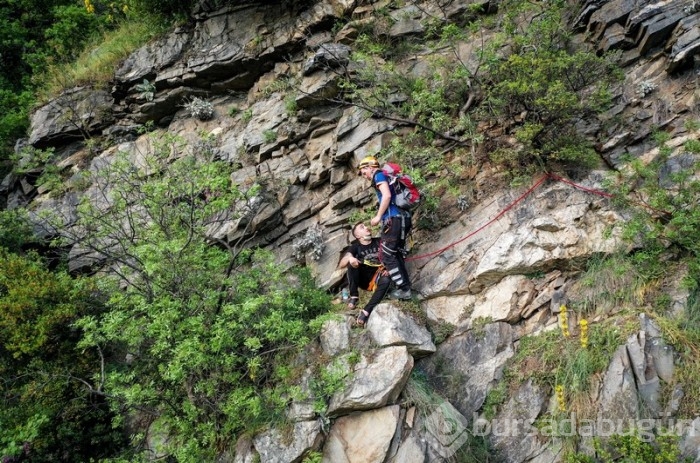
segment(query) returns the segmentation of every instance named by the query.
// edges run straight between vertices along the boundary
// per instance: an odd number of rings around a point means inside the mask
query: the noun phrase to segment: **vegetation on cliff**
[[[91,188],[79,207],[74,236],[62,228],[63,216],[43,217],[60,239],[49,244],[32,241],[26,213],[20,209],[0,212],[0,423],[0,455],[31,461],[69,460],[139,461],[147,435],[124,435],[141,420],[169,437],[177,461],[211,461],[237,437],[282,421],[290,403],[311,398],[320,417],[327,399],[343,384],[343,378],[303,356],[329,310],[329,296],[316,288],[306,268],[282,269],[266,251],[210,238],[211,228],[229,219],[245,225],[256,219],[267,185],[240,186],[231,184],[232,165],[215,159],[205,138],[190,146],[176,136],[152,136],[152,151],[135,160],[124,154],[69,188]],[[360,106],[378,117],[401,123],[394,142],[380,155],[400,161],[423,187],[427,197],[419,227],[432,230],[445,225],[444,200],[466,205],[473,199],[461,179],[465,172],[493,162],[515,183],[537,172],[584,170],[601,161],[582,129],[613,102],[611,89],[621,77],[612,60],[572,43],[565,2],[537,3],[512,0],[500,3],[498,14],[472,7],[454,21],[436,17],[426,25],[424,37],[393,41],[384,33],[389,17],[385,10],[359,32],[348,64],[341,72],[338,94],[329,103]],[[596,315],[608,315],[595,298],[574,300],[570,309],[587,322],[572,333],[557,332],[523,340],[501,386],[495,389],[484,408],[498,409],[507,390],[528,374],[552,390],[563,409],[581,406],[591,377],[601,373],[626,332],[624,321],[641,309],[654,314],[686,366],[679,379],[689,391],[698,385],[696,313],[682,321],[663,318],[669,309],[661,287],[666,261],[687,264],[686,287],[697,295],[700,216],[697,209],[700,187],[689,169],[681,169],[657,181],[670,152],[660,131],[656,136],[661,156],[655,163],[630,162],[629,168],[611,180],[621,204],[635,214],[626,229],[631,252],[585,263],[588,281],[603,273],[616,276],[592,283],[597,288],[617,284],[626,291],[609,291],[623,314],[610,324],[592,322]],[[0,141],[6,150],[0,160],[10,159],[8,147],[23,134],[30,105],[74,84],[106,85],[117,62],[165,28],[172,17],[155,21],[144,13],[188,12],[192,4],[168,0],[144,0],[121,4],[47,2],[44,9],[16,0],[23,17],[0,26],[1,47],[0,104]],[[79,242],[85,259],[106,258],[107,264],[90,275],[71,275],[66,271],[65,250]],[[461,62],[457,44],[485,35],[475,63]],[[40,184],[58,195],[69,190],[56,171],[46,167]],[[406,72],[405,57],[419,51],[430,56],[425,73]],[[52,152],[36,150],[30,156],[38,165],[13,165],[14,172],[51,163]],[[683,414],[697,414],[697,401],[687,400]],[[690,141],[682,148],[691,155],[700,152],[697,142]],[[311,374],[310,390],[301,390],[299,379]],[[277,133],[263,133],[265,142],[273,142]],[[103,40],[85,49],[93,35]],[[37,47],[18,47],[19,40]]]

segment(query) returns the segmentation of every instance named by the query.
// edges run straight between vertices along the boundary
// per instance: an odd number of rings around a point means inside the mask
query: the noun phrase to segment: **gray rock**
[[[260,457],[255,450],[252,439],[248,436],[241,436],[236,443],[235,452],[235,456],[232,463],[253,463],[258,462]]]
[[[399,420],[399,405],[394,405],[338,418],[334,423],[324,447],[322,463],[381,463],[385,461],[390,444]]]
[[[113,98],[107,91],[80,87],[68,90],[47,104],[35,111],[31,117],[29,143],[36,147],[44,148],[50,146],[57,146],[69,141],[77,139],[86,139],[91,135],[99,132],[113,122],[112,110]]]
[[[402,441],[395,455],[390,459],[388,463],[425,463],[425,443],[421,442],[414,435],[410,435]]]
[[[298,108],[302,109],[314,106],[329,100],[336,96],[339,91],[338,82],[340,77],[333,73],[316,73],[303,78],[299,88],[299,93],[295,100]]]
[[[631,13],[637,6],[636,0],[613,0],[604,3],[601,7],[592,13],[588,25],[589,31],[592,31],[596,36],[600,37],[608,27],[615,23],[619,23]]]
[[[432,341],[430,332],[424,327],[419,325],[409,316],[389,303],[383,303],[376,306],[367,324],[367,328],[373,340],[379,347],[396,346],[406,346],[410,354],[417,358],[427,355],[436,351],[436,347]]]
[[[528,461],[541,452],[541,445],[534,423],[546,404],[546,396],[540,387],[530,380],[521,385],[503,406],[491,425],[490,441],[507,462],[521,462]]]
[[[336,393],[331,400],[326,413],[330,416],[336,416],[360,410],[367,410],[382,407],[396,400],[407,380],[413,367],[413,358],[408,352],[405,346],[389,347],[376,350],[369,355],[365,354],[357,364],[353,366],[350,382],[343,391]]]
[[[620,346],[615,352],[605,374],[598,402],[598,421],[614,419],[633,420],[639,418],[638,390],[636,386],[628,351],[626,346]]]
[[[115,73],[115,78],[125,87],[140,83],[145,79],[152,80],[154,75],[158,72],[172,65],[179,59],[186,48],[190,38],[189,34],[180,29],[173,33],[144,46],[125,59]]]
[[[700,12],[687,17],[680,21],[673,33],[673,37],[669,42],[671,49],[668,64],[666,69],[668,73],[676,72],[692,64],[694,58],[700,51],[700,29],[697,25],[700,21]]]
[[[661,408],[660,397],[661,391],[659,378],[656,373],[654,366],[653,358],[646,353],[647,340],[645,331],[640,331],[636,339],[630,338],[627,343],[627,352],[630,360],[630,364],[635,377],[638,392],[641,403],[644,407],[643,411],[645,416],[655,418],[659,417],[661,413]]]
[[[307,76],[311,74],[316,70],[331,69],[347,65],[349,61],[351,49],[348,45],[338,43],[321,44],[312,57],[305,62],[302,71],[303,75]]]
[[[695,418],[691,423],[684,427],[680,447],[682,451],[682,456],[690,458],[695,463],[700,462],[700,418]]]
[[[425,27],[420,19],[406,18],[400,18],[396,23],[392,25],[389,31],[389,35],[392,37],[402,37],[412,35],[420,35],[425,31]]]
[[[664,9],[663,13],[654,15],[649,18],[644,20],[640,25],[637,37],[638,48],[640,53],[644,54],[653,48],[663,46],[676,26],[686,14],[682,10],[682,6],[685,2],[676,1],[670,6]],[[657,4],[652,6],[661,8],[662,4]]]
[[[253,442],[255,449],[260,456],[261,461],[268,463],[287,463],[300,462],[304,454],[310,450],[319,448],[322,441],[320,422],[318,420],[314,421],[299,422],[295,423],[290,437],[278,429],[272,429],[257,435],[253,438]]]
[[[460,449],[469,441],[471,431],[469,421],[448,401],[443,401],[436,404],[430,409],[425,411],[426,415],[419,415],[416,421],[416,427],[422,439],[426,442],[427,462],[447,462],[452,460]]]
[[[349,340],[350,330],[346,320],[329,320],[323,324],[320,335],[321,346],[325,354],[331,357],[333,357],[345,351],[349,348]]]
[[[438,346],[436,353],[419,361],[418,366],[426,373],[442,396],[446,397],[463,415],[470,417],[480,409],[493,382],[500,374],[501,369],[514,352],[512,341],[512,328],[508,323],[489,323],[481,328],[471,330],[464,334],[451,337]]]

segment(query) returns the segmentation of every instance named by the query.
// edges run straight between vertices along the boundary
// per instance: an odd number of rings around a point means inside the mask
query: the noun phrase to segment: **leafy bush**
[[[276,140],[278,135],[276,134],[278,133],[273,130],[270,129],[263,131],[263,141],[266,143],[272,143]]]
[[[196,97],[189,101],[184,104],[185,109],[189,112],[191,116],[203,121],[209,120],[213,118],[214,114],[214,110],[213,105],[209,102],[197,97]]]
[[[0,170],[3,161],[7,160],[13,152],[13,147],[15,140],[24,136],[29,125],[28,114],[28,109],[32,100],[32,93],[27,91],[19,92],[13,90],[0,88]]]
[[[21,209],[16,209],[12,210],[4,210],[0,211],[0,249],[4,249],[15,253],[20,251],[23,245],[33,240],[32,235],[32,227],[28,218],[25,210]]]
[[[641,262],[649,269],[655,269],[659,274],[663,271],[658,258],[663,252],[682,258],[686,258],[690,268],[690,273],[686,283],[694,287],[700,283],[700,233],[700,210],[697,206],[700,200],[700,181],[696,178],[697,164],[694,160],[689,167],[676,169],[673,173],[666,168],[668,160],[668,150],[663,140],[660,146],[660,157],[646,165],[641,160],[631,160],[620,179],[613,184],[620,194],[618,200],[631,211],[632,217],[624,227],[625,237],[643,247],[641,257],[649,256]],[[642,201],[632,202],[624,198],[642,197]],[[664,170],[663,182],[658,180]]]
[[[154,84],[150,82],[146,79],[144,79],[141,84],[134,85],[134,89],[139,93],[139,97],[144,99],[145,101],[149,102],[153,100],[156,92],[156,88]]]
[[[48,47],[54,56],[64,62],[75,60],[85,45],[85,39],[95,33],[106,25],[103,16],[89,13],[84,6],[75,4],[57,6],[54,10],[55,21],[44,32]]]
[[[99,289],[107,300],[104,313],[86,315],[76,324],[86,333],[79,346],[89,352],[109,352],[109,360],[101,371],[99,363],[94,363],[95,381],[101,383],[114,411],[133,407],[159,416],[158,424],[169,437],[169,449],[178,460],[211,461],[217,450],[235,436],[281,418],[289,400],[300,395],[294,383],[296,371],[306,367],[296,356],[320,327],[314,319],[328,308],[329,296],[317,288],[308,270],[298,268],[286,273],[269,252],[248,250],[223,242],[214,247],[206,231],[242,216],[252,218],[264,204],[247,199],[259,196],[259,187],[244,193],[230,182],[231,166],[221,162],[209,162],[207,154],[194,152],[176,136],[153,137],[154,153],[141,153],[138,168],[125,153],[96,173],[92,184],[108,202],[91,202],[87,197],[79,207],[77,225],[84,233],[68,238],[111,263],[110,269],[99,276]]]
[[[580,453],[571,453],[566,456],[566,463],[612,463],[618,461],[628,462],[673,463],[684,461],[681,457],[681,452],[679,446],[679,436],[668,434],[656,436],[652,434],[638,430],[632,430],[628,433],[623,435],[614,435],[607,439],[594,438],[595,457]]]
[[[91,297],[95,288],[90,279],[74,280],[63,271],[51,272],[44,261],[32,252],[22,257],[0,249],[0,375],[3,379],[0,388],[0,456],[26,458],[30,461],[63,461],[67,459],[82,461],[113,455],[124,443],[125,439],[119,427],[111,427],[112,416],[103,396],[93,389],[90,382],[93,368],[100,360],[96,352],[76,356],[76,347],[80,333],[71,325],[75,320],[94,311],[100,305]]]
[[[503,28],[506,32],[502,39],[509,47],[492,51],[485,57],[486,69],[482,78],[485,95],[486,108],[506,126],[512,125],[512,130],[520,146],[516,148],[516,159],[510,162],[511,167],[526,166],[535,162],[541,166],[556,161],[590,166],[596,157],[589,142],[577,132],[577,124],[595,116],[609,105],[611,100],[609,87],[620,79],[622,73],[607,59],[596,56],[593,52],[583,50],[569,51],[569,35],[564,18],[566,3],[561,1],[543,5],[514,0],[505,3],[506,19]]]

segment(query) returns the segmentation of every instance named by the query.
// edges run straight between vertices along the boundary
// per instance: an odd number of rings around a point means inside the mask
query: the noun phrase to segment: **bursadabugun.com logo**
[[[426,419],[425,425],[426,435],[426,439],[429,445],[435,450],[437,454],[446,459],[454,455],[466,442],[469,438],[469,424],[466,418],[448,402],[442,402]]]
[[[487,420],[474,413],[471,425],[469,429],[472,435],[477,436],[512,437],[525,437],[529,436],[548,437],[554,436],[565,437],[575,436],[586,437],[610,437],[616,435],[635,435],[645,442],[652,442],[656,436],[665,435],[674,435],[680,437],[687,435],[692,436],[700,435],[700,427],[696,427],[690,419],[622,419],[602,418],[592,419],[578,418],[574,412],[564,418],[558,419],[553,417],[549,419],[539,419],[537,427],[523,419],[499,419]]]
[[[605,438],[617,435],[636,435],[641,441],[650,442],[661,435],[673,435],[679,437],[689,436],[693,437],[700,436],[700,424],[688,419],[621,419],[603,418],[591,419],[579,418],[574,412],[563,418],[537,419],[537,426],[524,419],[496,419],[488,420],[474,413],[470,422],[448,402],[444,402],[435,408],[427,418],[425,424],[426,440],[438,455],[446,459],[455,455],[471,436],[478,437],[493,437],[497,438],[510,437],[522,438],[531,436],[542,437],[568,437],[572,436]]]

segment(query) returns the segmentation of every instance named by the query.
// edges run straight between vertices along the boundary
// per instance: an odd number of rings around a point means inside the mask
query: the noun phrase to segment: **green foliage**
[[[573,397],[577,394],[587,392],[592,378],[596,374],[604,371],[618,346],[624,342],[624,338],[619,328],[602,324],[590,325],[588,348],[582,348],[578,338],[565,338],[560,331],[551,331],[541,334],[522,338],[517,352],[509,362],[506,375],[512,385],[521,384],[526,378],[532,378],[541,384],[553,389],[557,385],[563,385],[568,397]]]
[[[637,159],[631,160],[620,179],[613,186],[618,189],[620,198],[641,197],[642,201],[635,202],[620,200],[621,204],[630,208],[632,217],[624,227],[624,237],[644,247],[638,261],[646,268],[660,274],[663,270],[659,256],[663,253],[687,259],[690,269],[688,284],[697,285],[700,279],[700,210],[697,206],[700,200],[700,182],[697,178],[698,165],[695,160],[685,164],[681,159],[669,160],[669,152],[661,149],[667,148],[668,135],[664,132],[656,132],[653,137],[660,145],[660,155],[647,165]],[[696,147],[691,143],[686,149],[691,152]]]
[[[152,101],[154,97],[156,92],[156,88],[154,84],[150,82],[146,79],[144,79],[141,84],[134,85],[136,91],[140,92],[139,97],[140,97],[147,101]]]
[[[289,95],[285,97],[284,102],[285,109],[288,114],[293,114],[297,112],[298,106],[296,99],[296,96],[293,94],[289,94]]]
[[[684,149],[689,152],[697,154],[700,153],[700,140],[691,139],[691,140],[686,141],[684,145]]]
[[[90,370],[100,359],[90,353],[75,356],[79,333],[72,325],[77,318],[91,313],[99,304],[91,297],[95,287],[89,279],[74,280],[63,271],[50,271],[44,261],[33,253],[22,256],[0,249],[0,375],[3,379],[0,387],[0,456],[15,457],[31,456],[31,461],[60,461],[69,458],[78,462],[111,455],[125,443],[120,428],[111,426],[112,416],[102,396],[92,393],[89,381]]]
[[[50,341],[58,334],[56,329],[67,325],[82,311],[79,305],[82,295],[80,287],[65,274],[53,274],[47,271],[38,256],[31,254],[25,258],[0,249],[0,284],[2,300],[0,300],[0,336],[3,348],[15,358],[25,355],[34,355],[39,351],[50,347]]]
[[[300,268],[285,272],[268,252],[213,246],[206,230],[244,215],[252,220],[258,209],[251,209],[249,199],[258,196],[260,189],[254,186],[244,193],[230,182],[231,167],[193,151],[175,136],[153,138],[154,154],[142,153],[137,168],[125,154],[97,173],[93,181],[101,190],[110,207],[85,199],[78,207],[78,223],[87,235],[72,238],[112,262],[112,270],[99,277],[100,291],[107,296],[105,313],[85,316],[76,324],[86,333],[79,346],[89,352],[108,350],[130,359],[128,363],[109,361],[100,380],[115,410],[127,405],[158,414],[160,427],[170,434],[169,449],[178,460],[208,461],[228,439],[280,419],[289,400],[300,395],[294,383],[295,371],[303,369],[297,354],[317,332],[319,324],[312,321],[328,309],[330,296],[316,288],[309,271]]]
[[[348,219],[348,223],[353,224],[360,222],[365,222],[367,225],[376,212],[375,207],[368,207],[361,209],[354,209],[350,215]]]
[[[445,340],[455,332],[456,326],[451,323],[444,321],[438,321],[429,327],[432,334],[434,343],[438,345],[445,341]]]
[[[700,127],[700,120],[699,120],[695,118],[686,118],[684,122],[684,128],[689,131],[697,131]]]
[[[302,463],[321,463],[322,461],[323,454],[321,452],[311,451],[302,461]]]
[[[274,142],[277,138],[277,132],[273,130],[269,129],[263,131],[263,141],[266,143],[270,143]]]
[[[581,277],[576,299],[572,304],[583,313],[596,314],[606,313],[627,306],[639,306],[644,304],[645,288],[652,282],[661,276],[661,272],[666,268],[658,253],[647,250],[639,250],[629,255],[621,254],[615,254],[603,257],[594,257],[589,260],[585,273]]]
[[[482,407],[484,418],[490,420],[496,416],[499,406],[504,403],[508,397],[507,382],[501,382],[495,387],[490,389],[487,394],[486,398]]]
[[[165,16],[171,16],[177,18],[183,18],[189,15],[192,9],[196,5],[196,1],[192,0],[181,1],[179,0],[128,0],[128,4],[130,8],[136,14],[151,14]],[[214,1],[213,4],[221,4],[224,2]]]
[[[3,248],[11,252],[15,253],[19,252],[23,245],[32,241],[32,228],[27,216],[26,210],[22,209],[15,209],[11,210],[0,210],[0,249]]]
[[[311,388],[314,399],[314,411],[322,415],[325,414],[329,401],[335,393],[342,391],[345,386],[350,380],[352,376],[351,366],[352,360],[357,358],[357,354],[352,353],[334,359],[327,364],[320,366],[319,371],[314,377],[311,382]]]
[[[417,45],[407,41],[391,42],[378,30],[390,19],[379,16],[375,22],[360,30],[351,58],[350,71],[339,82],[343,100],[368,110],[373,116],[387,118],[412,127],[412,132],[402,130],[398,137],[405,146],[410,146],[411,167],[424,170],[433,162],[445,167],[446,145],[470,147],[472,158],[479,144],[488,141],[492,161],[504,165],[515,176],[531,175],[532,171],[555,168],[563,164],[587,167],[595,165],[599,159],[590,140],[580,134],[582,125],[608,107],[611,101],[610,86],[619,81],[621,74],[610,60],[571,44],[566,17],[570,5],[562,1],[545,4],[511,0],[499,4],[498,30],[471,58],[476,58],[477,63],[464,61],[458,49],[464,42],[478,40],[479,27],[494,27],[496,19],[467,24],[436,18],[426,23],[425,42],[420,44],[422,53],[430,53],[429,66],[408,73],[398,49]],[[495,137],[490,140],[477,127],[486,120],[490,124],[499,121],[513,137]],[[430,212],[443,206],[437,199],[433,205],[428,199],[419,227],[440,227],[439,217]],[[461,21],[471,21],[479,17],[479,7],[475,5]],[[442,154],[438,156],[424,157],[413,155],[431,149]]]
[[[72,64],[87,47],[92,55],[97,55],[95,38],[103,39],[103,34],[107,34],[119,25],[121,37],[130,36],[126,31],[133,28],[116,22],[113,4],[103,4],[98,2],[93,11],[89,11],[81,1],[78,5],[70,0],[12,0],[0,4],[0,161],[9,154],[16,138],[22,137],[28,125],[28,113],[37,98],[35,93],[38,87],[55,84],[48,92],[55,94],[61,89],[69,87],[74,81],[70,77],[81,72]],[[110,74],[104,82],[112,77],[115,63],[136,48],[132,47],[120,50],[111,60]],[[145,43],[158,28],[140,29],[139,45]],[[99,49],[111,53],[117,51],[117,47]],[[132,19],[141,23],[145,17],[141,15]],[[83,83],[94,84],[90,79],[83,79]],[[120,46],[126,44],[121,40]]]
[[[44,35],[47,41],[47,45],[54,55],[62,61],[67,62],[74,60],[82,50],[85,44],[85,39],[92,34],[97,32],[101,27],[106,26],[104,16],[89,13],[83,5],[75,4],[57,6],[53,11],[56,21],[45,30]]]
[[[92,36],[83,36],[82,47],[74,60],[66,62],[50,62],[42,68],[40,73],[35,73],[34,79],[37,83],[36,99],[40,102],[46,102],[64,90],[75,86],[88,85],[97,88],[106,86],[113,77],[114,70],[120,62],[138,48],[167,30],[170,24],[157,17],[142,15],[135,15],[128,20],[116,23],[108,28],[103,28]]]
[[[0,88],[0,167],[2,162],[9,158],[13,151],[13,145],[16,139],[20,138],[24,135],[29,124],[28,117],[28,109],[33,99],[32,93],[28,91],[18,91]]]
[[[580,453],[571,453],[566,456],[565,463],[611,463],[619,461],[624,462],[669,463],[675,463],[681,461],[681,451],[679,445],[679,436],[660,430],[664,433],[657,436],[647,431],[637,429],[621,435],[614,435],[607,439],[595,438],[593,442],[596,453],[595,457]]]
[[[42,170],[54,160],[54,149],[50,148],[45,150],[38,149],[30,146],[27,146],[18,153],[13,153],[11,157],[15,173],[20,174],[34,173]]]
[[[486,108],[503,123],[514,124],[513,132],[521,145],[513,154],[514,160],[502,156],[494,159],[515,168],[529,165],[534,162],[543,166],[552,162],[563,162],[591,166],[596,157],[589,142],[577,133],[576,124],[602,111],[610,102],[609,86],[621,76],[613,64],[591,52],[579,50],[572,52],[568,49],[568,34],[563,16],[566,10],[565,2],[543,5],[514,0],[502,5],[507,13],[503,26],[510,48],[504,57],[494,50],[484,57],[486,68],[485,76]]]

